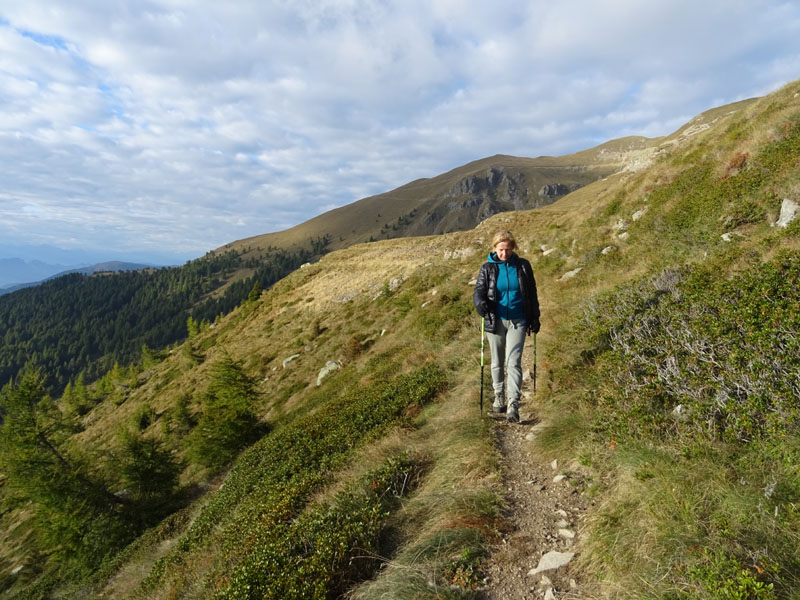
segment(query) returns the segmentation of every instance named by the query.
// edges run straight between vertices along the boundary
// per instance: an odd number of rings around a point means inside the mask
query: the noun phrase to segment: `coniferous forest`
[[[212,253],[179,267],[87,275],[70,274],[0,297],[0,387],[15,377],[28,362],[47,375],[46,386],[56,393],[81,375],[87,383],[100,377],[117,363],[128,364],[138,359],[144,347],[152,349],[164,348],[187,336],[187,320],[197,323],[211,322],[218,316],[226,314],[245,300],[253,289],[266,289],[302,264],[326,252],[328,239],[311,240],[307,248],[294,251],[271,248],[255,257],[245,252]]]

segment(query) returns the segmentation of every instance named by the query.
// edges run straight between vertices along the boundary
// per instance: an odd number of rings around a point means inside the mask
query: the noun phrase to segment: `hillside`
[[[49,374],[51,390],[59,392],[71,381],[93,381],[115,363],[129,363],[145,347],[161,349],[185,339],[187,319],[212,321],[243,301],[255,285],[264,290],[304,262],[312,261],[328,251],[371,240],[424,235],[471,228],[492,214],[550,204],[573,190],[630,165],[648,155],[655,141],[644,138],[625,138],[565,157],[542,157],[534,159],[499,156],[479,160],[432,179],[418,180],[389,192],[325,213],[287,231],[233,242],[183,266],[144,271],[136,275],[122,275],[110,280],[69,277],[40,286],[20,286],[0,301],[0,325],[7,339],[0,352],[0,386],[16,375],[33,356]],[[91,274],[98,270],[124,270],[110,264],[84,270],[69,271]],[[135,314],[148,314],[137,321]]]
[[[706,112],[666,139],[640,141],[635,157],[609,145],[617,170],[543,207],[492,215],[471,230],[353,245],[306,264],[217,322],[194,331],[182,346],[109,373],[94,387],[81,392],[92,409],[71,415],[68,401],[25,403],[41,393],[32,375],[6,394],[6,405],[19,412],[40,406],[39,420],[61,433],[52,438],[70,468],[24,445],[25,431],[9,411],[4,429],[0,569],[9,598],[338,598],[501,598],[510,591],[562,598],[797,598],[800,576],[797,554],[800,498],[800,325],[796,309],[800,284],[800,225],[776,226],[779,216],[800,200],[800,82],[770,96]],[[522,426],[496,425],[479,415],[480,338],[471,301],[472,283],[497,228],[510,228],[535,269],[542,307],[536,396],[527,382]],[[520,515],[565,512],[566,528],[550,521],[549,547],[540,546]],[[568,566],[530,575],[551,548],[574,554]],[[66,474],[55,500],[34,484],[49,473]],[[536,480],[509,477],[522,461],[539,469]],[[463,181],[485,165],[453,175],[449,182]],[[124,503],[104,497],[97,489],[108,490]],[[522,362],[533,366],[530,343]],[[564,510],[569,497],[581,513]],[[162,486],[146,488],[155,473]],[[573,531],[569,545],[558,529]]]
[[[0,386],[4,385],[29,363],[35,363],[48,374],[47,388],[59,394],[68,384],[95,381],[116,363],[126,364],[135,360],[150,349],[162,350],[187,336],[189,323],[209,323],[241,303],[256,285],[266,288],[305,262],[324,252],[324,245],[310,239],[310,248],[293,252],[271,249],[247,260],[234,251],[211,254],[178,267],[110,272],[103,270],[86,274],[81,271],[66,274],[38,285],[0,296],[0,327],[4,342],[0,349]]]
[[[372,240],[416,236],[470,229],[494,213],[544,206],[589,183],[621,169],[633,169],[647,161],[659,141],[638,137],[616,140],[569,156],[530,158],[498,156],[478,160],[431,179],[418,180],[382,195],[366,198],[314,218],[287,231],[233,242],[183,266],[143,271],[136,275],[120,275],[105,282],[96,277],[68,277],[40,286],[22,286],[0,300],[0,327],[7,339],[0,351],[0,386],[11,379],[33,358],[49,374],[51,390],[59,393],[70,382],[95,380],[115,363],[129,363],[146,347],[162,349],[187,337],[186,320],[213,321],[243,301],[255,286],[265,289],[304,262],[315,260],[325,252]],[[76,271],[89,275],[99,270],[125,270],[112,264]],[[701,115],[698,122],[705,123],[711,117]]]

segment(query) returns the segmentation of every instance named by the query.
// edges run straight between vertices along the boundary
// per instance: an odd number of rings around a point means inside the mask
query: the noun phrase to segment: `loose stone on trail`
[[[574,558],[574,553],[565,553],[554,551],[550,551],[541,558],[537,567],[528,572],[528,575],[535,575],[544,571],[555,570],[567,565]]]

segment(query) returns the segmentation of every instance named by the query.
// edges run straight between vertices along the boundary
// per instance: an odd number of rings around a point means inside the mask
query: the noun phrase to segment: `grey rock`
[[[560,538],[567,539],[574,539],[576,534],[572,531],[568,529],[564,528],[558,530],[558,534]]]
[[[728,242],[732,242],[735,238],[739,237],[739,238],[743,237],[740,233],[736,232],[726,232],[720,236],[723,241]]]
[[[565,553],[554,551],[550,551],[541,558],[537,567],[528,572],[529,575],[534,575],[545,571],[556,570],[568,564],[574,558],[574,553],[567,552]]]
[[[328,361],[324,367],[319,371],[317,379],[317,386],[320,386],[325,377],[334,371],[340,368],[340,364],[335,361]]]
[[[791,199],[783,199],[779,218],[776,225],[783,228],[787,227],[791,222],[795,220],[800,212],[800,203]]]
[[[571,191],[569,186],[563,184],[557,183],[547,184],[542,186],[538,192],[539,197],[549,197],[562,196],[567,194]]]
[[[611,245],[613,246],[608,246],[604,248],[601,252],[603,255],[606,255],[617,250],[616,246]]]
[[[295,354],[283,359],[282,364],[283,368],[285,369],[289,363],[290,363],[297,358],[300,357],[300,354]]]
[[[575,269],[565,273],[560,277],[559,281],[565,281],[570,279],[576,276],[582,270],[582,266]]]

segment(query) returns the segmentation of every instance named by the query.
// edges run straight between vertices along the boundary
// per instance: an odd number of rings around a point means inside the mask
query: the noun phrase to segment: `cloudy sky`
[[[0,244],[41,244],[180,263],[234,239],[281,230],[343,204],[497,153],[529,156],[566,154],[624,135],[664,136],[707,108],[770,92],[800,77],[800,4],[794,0],[245,0],[0,0]]]

